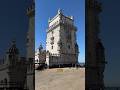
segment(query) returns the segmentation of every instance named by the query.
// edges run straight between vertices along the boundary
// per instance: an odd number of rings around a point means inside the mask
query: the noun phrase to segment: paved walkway
[[[85,90],[85,69],[83,68],[77,68],[79,69],[73,68],[57,68],[55,69],[47,69],[43,71],[34,71],[36,72],[35,75],[36,73],[35,78],[35,85],[36,89],[34,90]]]

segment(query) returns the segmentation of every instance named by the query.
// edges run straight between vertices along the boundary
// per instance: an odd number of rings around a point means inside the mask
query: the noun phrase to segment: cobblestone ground
[[[79,69],[73,68],[56,68],[54,69],[47,69],[43,71],[35,71],[35,90],[85,90],[85,69],[83,68],[77,68]]]

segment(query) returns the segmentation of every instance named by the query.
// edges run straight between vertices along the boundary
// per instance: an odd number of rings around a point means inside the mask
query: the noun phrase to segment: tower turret
[[[58,9],[58,14],[62,14],[62,9]]]
[[[19,59],[19,51],[17,47],[16,46],[16,42],[14,41],[12,41],[12,44],[8,51],[7,50],[6,57],[6,63],[9,65],[15,65],[16,63]]]
[[[43,49],[43,47],[41,43],[39,47],[39,51],[40,53]]]

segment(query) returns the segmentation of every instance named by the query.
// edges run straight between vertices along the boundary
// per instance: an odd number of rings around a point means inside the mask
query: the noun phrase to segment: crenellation
[[[28,7],[26,12],[28,16],[34,16],[35,12],[35,3],[34,3],[29,7]]]

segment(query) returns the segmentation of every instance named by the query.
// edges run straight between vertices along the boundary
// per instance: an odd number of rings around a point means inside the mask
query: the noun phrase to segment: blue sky
[[[45,48],[46,41],[45,43],[46,37],[46,30],[48,26],[48,21],[49,17],[54,17],[57,13],[57,11],[59,8],[63,10],[64,15],[73,16],[74,16],[74,23],[78,30],[76,34],[77,34],[77,40],[79,47],[80,54],[79,55],[79,62],[85,62],[85,0],[36,0],[36,5],[35,10],[36,8],[35,16],[36,14],[35,19],[35,49],[39,47],[39,46],[41,42],[44,48]]]

